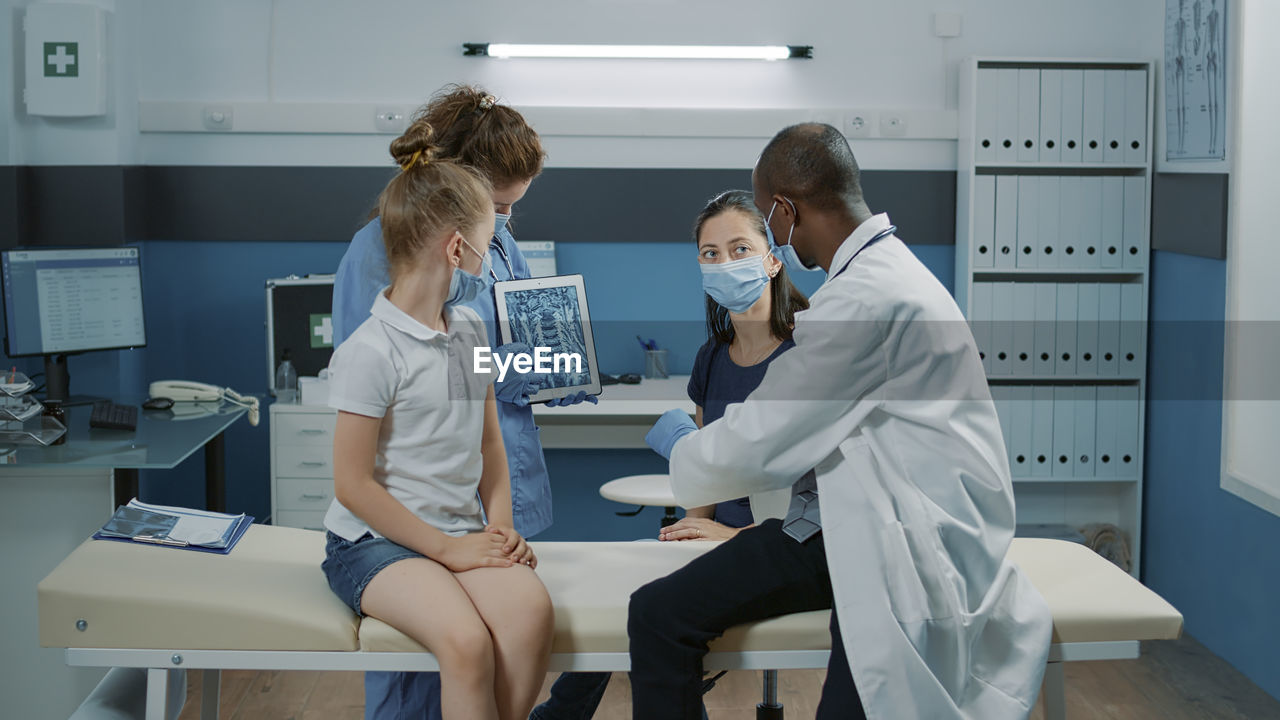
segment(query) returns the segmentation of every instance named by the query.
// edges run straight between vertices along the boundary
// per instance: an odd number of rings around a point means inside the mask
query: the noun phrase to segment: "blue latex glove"
[[[564,407],[581,403],[585,401],[594,404],[598,404],[598,397],[587,395],[585,391],[577,392],[579,393],[567,395],[561,398],[549,400],[546,405],[556,407]]]
[[[645,440],[649,447],[664,458],[669,460],[674,447],[678,440],[697,429],[696,425],[685,410],[673,409],[664,413],[646,435]]]
[[[509,403],[519,407],[523,407],[529,404],[529,390],[531,379],[530,374],[517,372],[513,366],[509,366],[503,379],[494,383],[495,395],[498,401]],[[496,371],[496,357],[503,357],[503,362],[507,362],[507,356],[519,353],[532,354],[533,350],[530,346],[524,343],[511,343],[497,347],[493,352],[495,359],[494,366]]]

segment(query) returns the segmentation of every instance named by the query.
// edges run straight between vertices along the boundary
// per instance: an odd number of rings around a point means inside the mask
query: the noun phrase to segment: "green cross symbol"
[[[310,348],[329,348],[333,347],[333,330],[331,314],[310,314],[310,334]]]
[[[78,77],[78,42],[45,42],[43,45],[45,62],[44,63],[44,77]]]

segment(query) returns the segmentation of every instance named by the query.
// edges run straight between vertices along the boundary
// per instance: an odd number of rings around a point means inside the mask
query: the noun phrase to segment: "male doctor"
[[[646,439],[669,460],[673,489],[680,504],[690,508],[750,494],[758,518],[770,490],[789,493],[784,520],[771,519],[736,536],[673,574],[640,588],[631,599],[629,624],[634,718],[697,718],[706,644],[732,625],[801,610],[832,606],[832,651],[817,718],[1002,720],[1027,717],[1038,692],[1050,643],[1051,617],[1043,598],[1006,556],[1016,523],[1011,479],[1001,432],[972,335],[950,294],[894,234],[887,215],[872,215],[863,199],[858,168],[845,138],[831,125],[807,124],[785,128],[766,146],[753,173],[754,200],[780,244],[774,250],[791,270],[820,267],[829,275],[805,312],[797,313],[793,348],[771,364],[760,387],[743,403],[729,408],[722,419],[697,430],[681,410],[665,414]]]

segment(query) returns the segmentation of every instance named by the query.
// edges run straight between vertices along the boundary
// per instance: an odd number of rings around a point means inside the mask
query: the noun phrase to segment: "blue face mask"
[[[794,230],[794,220],[789,231],[787,244],[780,246],[776,244],[769,222],[778,202],[775,201],[766,220],[766,232],[771,248],[775,255],[791,273],[798,273],[819,269],[806,267],[798,257],[794,248],[791,244],[791,236]],[[794,213],[794,204],[792,207]]]
[[[714,300],[732,313],[744,313],[759,300],[770,279],[764,267],[762,257],[755,256],[725,263],[711,264],[700,264],[704,291]]]
[[[505,228],[511,217],[511,214],[495,213],[495,227],[494,234],[497,235]]]
[[[473,275],[463,270],[459,267],[454,267],[449,286],[448,294],[445,300],[446,306],[471,303],[490,287],[492,283],[492,274],[488,259],[485,255],[481,254],[464,239],[463,243],[472,251],[482,258],[482,265],[480,275]]]

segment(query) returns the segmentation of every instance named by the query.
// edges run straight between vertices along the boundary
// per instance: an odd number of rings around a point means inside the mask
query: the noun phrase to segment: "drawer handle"
[[[298,464],[303,467],[323,467],[328,464],[322,461],[303,461]]]
[[[299,434],[310,435],[320,435],[327,434],[327,431],[323,429],[317,429],[312,428],[308,429],[303,429],[299,430]]]
[[[300,495],[302,499],[315,500],[323,500],[328,498],[327,494],[321,493],[304,493]]]

